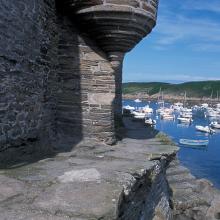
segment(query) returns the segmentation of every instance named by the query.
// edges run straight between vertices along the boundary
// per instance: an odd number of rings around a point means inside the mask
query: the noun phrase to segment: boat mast
[[[186,97],[187,99],[186,95],[186,91],[185,90],[184,97],[184,109],[186,106]]]
[[[211,99],[210,103],[212,106],[213,102],[213,90],[212,90],[210,98]]]
[[[158,103],[159,103],[161,96],[161,86],[160,88],[158,98]]]

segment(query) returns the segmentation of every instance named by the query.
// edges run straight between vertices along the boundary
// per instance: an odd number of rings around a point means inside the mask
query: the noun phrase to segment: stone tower
[[[89,36],[105,54],[112,67],[114,76],[114,90],[109,94],[108,88],[106,91],[91,93],[91,100],[87,103],[101,105],[103,100],[106,105],[112,106],[111,111],[112,116],[111,124],[108,131],[110,135],[110,143],[114,138],[114,129],[121,120],[122,104],[122,66],[125,53],[129,51],[143,38],[151,32],[156,23],[158,3],[158,0],[82,0],[84,1],[76,0],[65,0],[64,12],[70,17],[73,22],[77,22],[80,29],[89,35]],[[97,120],[102,116],[97,115]],[[103,134],[100,135],[104,138]],[[95,99],[98,102],[94,102]]]
[[[122,64],[125,53],[132,49],[143,37],[150,33],[156,22],[158,0],[25,0],[21,1],[7,0],[1,0],[0,8],[2,21],[0,28],[0,145],[0,151],[5,150],[12,146],[19,146],[28,141],[45,140],[66,140],[70,139],[79,141],[85,138],[94,138],[110,144],[115,142],[115,130],[121,119],[121,104]]]

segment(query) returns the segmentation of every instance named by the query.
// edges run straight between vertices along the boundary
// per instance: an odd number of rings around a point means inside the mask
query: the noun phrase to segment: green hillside
[[[211,97],[211,93],[212,94],[214,99],[217,95],[217,92],[220,96],[220,81],[201,81],[197,82],[190,82],[179,84],[162,83],[158,82],[144,83],[124,83],[123,86],[123,94],[130,94],[145,93],[151,95],[153,95],[159,93],[160,89],[160,87],[164,94],[175,95],[182,95],[186,92],[188,97],[199,97],[197,98],[206,97]]]

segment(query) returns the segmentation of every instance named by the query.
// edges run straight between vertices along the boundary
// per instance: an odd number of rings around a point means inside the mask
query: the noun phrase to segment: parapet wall
[[[150,0],[146,1],[141,0],[135,1],[84,1],[68,0],[64,1],[54,0],[25,0],[21,2],[12,0],[1,0],[0,9],[1,20],[0,25],[0,72],[1,76],[0,85],[0,151],[12,146],[18,146],[30,140],[49,140],[55,142],[59,139],[76,139],[80,140],[86,137],[98,139],[110,144],[115,142],[115,128],[121,117],[121,100],[122,64],[125,53],[130,50],[145,36],[149,33],[154,26],[156,21],[157,1]]]

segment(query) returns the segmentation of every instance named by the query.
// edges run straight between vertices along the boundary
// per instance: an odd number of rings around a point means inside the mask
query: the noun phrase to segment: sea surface
[[[123,100],[123,105],[128,105],[136,107],[142,107],[148,105],[155,110],[152,116],[153,119],[156,119],[157,123],[155,127],[156,129],[165,133],[169,135],[176,144],[180,147],[180,151],[178,153],[178,157],[182,165],[186,166],[190,169],[192,174],[198,178],[205,178],[211,181],[214,185],[216,187],[220,189],[220,131],[216,130],[216,133],[211,135],[204,133],[196,131],[195,126],[198,125],[208,125],[210,122],[210,120],[200,116],[194,116],[193,121],[190,126],[179,124],[178,120],[170,121],[161,120],[160,117],[156,117],[156,109],[158,109],[158,106],[156,102],[146,102],[136,103],[132,100]],[[208,139],[209,143],[207,147],[200,147],[194,148],[181,146],[178,144],[180,138],[191,139]],[[168,107],[171,103],[165,103]]]

